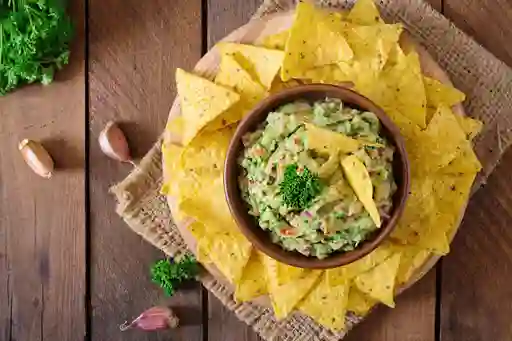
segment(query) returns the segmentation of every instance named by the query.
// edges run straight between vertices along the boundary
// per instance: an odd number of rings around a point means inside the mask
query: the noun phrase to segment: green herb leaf
[[[322,186],[319,177],[313,173],[305,166],[302,172],[298,172],[298,164],[287,165],[284,173],[284,177],[280,185],[280,192],[283,203],[293,209],[302,210],[308,207],[312,201],[322,190]]]
[[[46,85],[52,81],[54,73],[68,63],[69,57],[69,44],[73,35],[73,29],[71,21],[67,15],[62,1],[56,0],[0,0],[0,96],[24,84],[39,82]]]
[[[178,286],[183,282],[194,279],[197,275],[199,270],[199,266],[196,260],[193,256],[187,255],[176,261],[170,260],[161,260],[156,262],[151,268],[151,275],[152,281],[162,287],[168,296],[173,296]]]

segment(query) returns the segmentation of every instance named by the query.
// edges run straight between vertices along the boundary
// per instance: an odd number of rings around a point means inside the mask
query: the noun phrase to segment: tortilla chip
[[[400,285],[407,283],[417,269],[421,267],[431,255],[430,251],[413,246],[402,246],[401,249],[401,254],[400,263],[396,279],[397,284]]]
[[[196,246],[196,250],[195,254],[198,261],[205,264],[212,263],[208,256],[208,249],[203,248],[203,244],[198,242],[203,239],[206,235],[206,228],[203,223],[198,222],[194,221],[189,224],[185,227],[188,231],[197,242]]]
[[[363,205],[366,210],[377,227],[381,227],[381,220],[380,215],[374,200],[373,199],[373,186],[368,172],[363,162],[355,155],[350,155],[341,160],[341,164],[344,174],[359,200]]]
[[[193,170],[189,171],[185,171],[181,166],[181,158],[184,148],[173,144],[165,143],[162,146],[163,170],[165,181],[161,190],[162,194],[173,196],[178,203],[185,198],[195,195],[200,187],[200,175]],[[181,216],[181,211],[176,207],[173,212],[173,214]]]
[[[273,276],[276,266],[274,263],[278,262],[264,255],[264,263],[267,271],[268,289],[272,305],[276,318],[280,319],[284,318],[290,314],[301,300],[310,290],[316,282],[322,271],[314,270],[305,270],[300,277],[292,281],[279,285],[276,278]]]
[[[181,113],[183,117],[183,145],[187,145],[205,125],[221,114],[239,101],[240,97],[237,93],[216,84],[208,80],[190,73],[178,68],[176,74],[177,89],[181,107]]]
[[[427,106],[436,108],[441,105],[450,107],[462,102],[465,100],[465,94],[450,85],[444,84],[439,81],[435,79],[424,76],[423,79],[427,100]]]
[[[214,264],[230,283],[236,284],[240,281],[242,274],[251,254],[252,249],[252,245],[238,230],[230,231],[216,232],[214,235],[210,234],[209,225],[205,223],[207,234],[202,238],[198,240],[198,248],[202,249],[209,259]]]
[[[352,312],[359,316],[365,316],[370,310],[377,302],[376,300],[366,295],[359,291],[355,285],[350,286],[347,303],[347,310]]]
[[[366,294],[372,298],[381,302],[390,307],[395,307],[394,298],[394,292],[395,280],[400,262],[401,253],[395,253],[389,258],[369,271],[359,275],[355,278],[354,282],[359,290],[363,293]]]
[[[375,92],[372,99],[386,111],[396,111],[413,122],[421,128],[425,128],[426,124],[426,97],[419,57],[416,52],[411,52],[402,60],[397,60],[397,64],[384,71],[381,77],[382,84],[386,85],[382,92]]]
[[[266,271],[269,277],[271,277],[274,282],[278,285],[282,285],[283,284],[288,283],[301,278],[306,274],[307,274],[308,270],[301,268],[295,267],[276,261],[266,262]]]
[[[266,274],[265,268],[262,257],[256,250],[253,250],[248,262],[243,271],[242,277],[236,286],[234,297],[237,302],[242,302],[251,300],[267,293]]]
[[[455,117],[449,108],[445,106],[440,106],[432,118],[426,130],[418,134],[415,140],[407,146],[409,157],[411,164],[411,172],[418,174],[429,174],[438,170],[447,165],[459,155],[461,154],[467,141],[464,133],[461,129]]]
[[[305,126],[306,130],[307,148],[318,152],[325,155],[335,152],[340,152],[347,154],[355,151],[362,147],[362,143],[361,142],[345,135],[325,128],[322,128],[310,123],[306,123]]]
[[[281,78],[285,81],[291,78],[304,78],[304,72],[319,66],[349,61],[353,58],[353,53],[340,29],[342,22],[332,14],[316,8],[310,3],[301,2],[296,6],[295,16],[285,48],[285,54],[281,71]]]
[[[354,54],[353,62],[359,62],[363,65],[372,69],[357,69],[354,71],[363,72],[370,72],[371,70],[378,71],[382,70],[392,49],[397,45],[403,28],[402,24],[382,24],[384,25],[366,26],[357,26],[349,28],[345,32],[346,38]]]
[[[176,173],[180,171],[180,165],[181,155],[184,148],[183,147],[168,143],[163,143],[162,146],[163,170],[165,181],[171,180],[175,180],[173,178]],[[173,192],[174,183],[175,181],[164,183],[160,193],[164,194],[168,194]]]
[[[403,215],[394,231],[391,237],[411,245],[415,245],[439,255],[446,255],[449,251],[449,241],[460,222],[464,208],[467,203],[474,179],[476,173],[459,174],[455,175],[439,172],[431,175],[431,194],[426,199],[414,206],[408,203]],[[409,212],[415,212],[413,215]],[[427,207],[425,203],[429,203]]]
[[[168,121],[168,122],[166,126],[166,130],[170,132],[172,137],[176,137],[180,142],[183,134],[184,124],[183,116],[178,116]]]
[[[481,131],[483,127],[483,123],[481,121],[467,117],[466,117],[454,114],[461,128],[464,132],[468,140],[471,140],[475,138]]]
[[[445,167],[441,168],[442,173],[459,175],[463,173],[478,173],[482,168],[481,164],[472,148],[471,143],[470,145],[469,141],[461,147],[461,153]]]
[[[213,233],[227,231],[239,231],[237,226],[231,214],[224,195],[222,172],[205,172],[199,177],[197,187],[191,189],[185,188],[180,191],[184,193],[183,198],[177,205],[178,209],[188,216],[202,223],[207,226],[208,233]],[[213,201],[211,198],[217,198]]]
[[[261,84],[251,77],[251,76],[235,59],[231,54],[223,54],[221,57],[221,62],[219,70],[215,78],[215,83],[219,84],[231,89],[240,94],[241,98],[249,103],[254,103],[260,100],[265,95],[265,90]]]
[[[198,136],[186,147],[185,147],[181,156],[181,166],[185,171],[189,170],[193,170],[196,172],[222,172],[224,168],[224,163],[228,147],[231,139],[234,134],[234,127],[228,127],[218,131],[210,133],[203,133]]]
[[[380,16],[379,10],[377,8],[373,0],[357,0],[347,16],[346,20],[352,23],[359,25],[375,25],[384,23]]]
[[[251,76],[254,79],[264,86],[265,89],[269,89],[273,81],[281,66],[284,55],[283,51],[268,49],[260,47],[248,45],[224,42],[217,44],[222,54],[228,54],[233,55],[237,63],[241,65]]]
[[[292,79],[286,82],[283,82],[278,76],[273,82],[271,87],[269,91],[272,94],[283,90],[286,89],[301,85],[301,82],[300,82],[296,80]]]
[[[440,212],[443,213],[447,213],[453,215],[456,220],[462,215],[462,210],[467,204],[476,173],[472,173],[457,175],[447,175],[439,173],[441,174],[436,174],[433,185],[433,194]]]
[[[284,30],[284,31],[264,37],[259,45],[266,48],[271,49],[280,50],[284,50],[286,45],[287,40],[289,36],[289,32],[288,30]]]
[[[352,86],[350,79],[353,70],[349,68],[348,64],[335,65],[326,65],[320,66],[305,70],[295,73],[293,77],[296,78],[303,80],[310,80],[314,83],[342,84],[348,86]],[[339,66],[343,65],[345,67],[343,69]]]
[[[320,280],[311,291],[298,306],[299,310],[312,317],[316,322],[333,330],[340,330],[344,328],[345,324],[345,318],[349,287],[348,283],[344,283],[336,286],[330,286],[326,274],[323,274]]]
[[[326,270],[329,283],[329,285],[334,286],[340,285],[353,278],[373,268],[391,256],[393,249],[389,243],[384,243],[369,254],[358,260],[345,266]]]
[[[420,223],[421,227],[417,229],[419,231],[417,240],[414,244],[435,254],[443,256],[449,253],[450,247],[447,231],[453,224],[455,220],[453,216],[442,213],[435,213],[424,217]]]

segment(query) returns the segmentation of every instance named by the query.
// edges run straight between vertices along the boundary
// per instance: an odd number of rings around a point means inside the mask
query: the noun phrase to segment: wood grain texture
[[[232,31],[248,22],[260,4],[261,0],[247,0],[243,1],[235,0],[207,0],[207,46],[209,50],[215,43],[227,35]],[[237,319],[234,313],[230,311],[213,295],[209,293],[208,298],[208,340],[215,341],[251,341],[260,340],[259,336],[253,332],[251,327]]]
[[[512,175],[510,171],[512,164],[512,150],[505,154],[501,164],[489,179],[487,185],[477,193],[470,203],[464,222],[451,247],[452,251],[442,262],[441,341],[457,340],[474,341],[494,340],[499,341],[512,340],[512,325],[509,320],[512,315],[512,246],[512,232],[510,225],[512,218]]]
[[[85,245],[86,241],[84,187],[85,76],[84,69],[84,1],[74,1],[70,10],[76,29],[76,38],[72,48],[70,64],[61,72],[57,74],[55,82],[47,87],[36,85],[25,87],[0,99],[0,144],[1,148],[0,165],[0,340],[31,340],[35,341],[68,340],[73,341],[83,340],[85,333]],[[41,141],[54,158],[57,168],[53,177],[48,180],[39,177],[28,168],[17,149],[17,144],[23,137]]]
[[[392,309],[382,306],[378,307],[368,318],[350,332],[343,341],[435,341],[435,278],[436,276],[435,271],[431,271],[411,288],[406,291],[396,299],[396,307]]]
[[[512,46],[510,43],[510,37],[512,37],[512,25],[509,24],[512,17],[512,0],[481,0],[477,1],[471,0],[444,0],[444,14],[460,28],[468,34],[474,37],[477,41],[510,66],[512,66]]]
[[[475,341],[487,340],[507,341],[512,339],[512,325],[509,320],[512,312],[512,231],[509,224],[512,219],[512,177],[509,170],[512,165],[512,152],[508,151],[488,182],[487,186],[479,191],[471,201],[463,223],[451,247],[452,251],[442,262],[441,320],[440,341],[460,340]],[[512,30],[510,23],[512,16],[512,0],[477,1],[463,0],[444,0],[445,15],[467,33],[474,36],[476,40],[505,62],[512,66],[512,49],[509,43]]]
[[[428,0],[425,2],[427,2],[434,8],[439,12],[442,13],[443,11],[443,0]]]
[[[134,234],[114,212],[114,199],[108,192],[109,187],[127,175],[131,166],[112,161],[102,154],[97,143],[98,134],[108,120],[119,121],[126,134],[135,157],[144,155],[164,128],[170,106],[175,96],[174,75],[176,67],[190,68],[201,55],[201,0],[187,0],[173,1],[157,0],[145,3],[137,0],[90,0],[90,135],[91,235],[91,293],[92,307],[91,340],[166,340],[171,339],[197,341],[202,339],[200,285],[195,285],[169,299],[165,297],[161,289],[150,281],[149,270],[152,263],[164,255]],[[160,304],[175,306],[183,326],[176,330],[158,333],[146,333],[135,331],[120,333],[118,327],[120,323],[135,317],[145,309]]]

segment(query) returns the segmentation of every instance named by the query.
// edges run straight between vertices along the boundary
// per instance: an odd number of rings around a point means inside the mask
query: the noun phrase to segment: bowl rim
[[[403,137],[400,133],[398,128],[381,108],[364,96],[342,85],[320,84],[306,84],[282,90],[263,99],[249,112],[239,124],[230,142],[226,155],[224,167],[224,190],[227,203],[237,226],[254,247],[268,256],[280,262],[296,267],[314,269],[324,269],[333,268],[349,264],[367,255],[380,245],[393,230],[403,212],[409,192],[410,182],[410,167]],[[348,106],[373,112],[379,119],[383,131],[395,148],[394,161],[393,167],[400,170],[399,175],[394,174],[395,180],[399,177],[399,184],[393,198],[394,203],[391,215],[380,228],[376,230],[375,235],[363,242],[353,251],[333,253],[322,259],[315,257],[302,255],[298,252],[285,250],[278,244],[271,241],[268,236],[269,232],[262,229],[257,222],[254,217],[250,216],[246,204],[242,198],[238,183],[239,168],[238,161],[240,153],[243,149],[242,138],[246,133],[252,131],[265,120],[270,112],[280,106],[303,98],[309,102],[326,97],[341,99]]]

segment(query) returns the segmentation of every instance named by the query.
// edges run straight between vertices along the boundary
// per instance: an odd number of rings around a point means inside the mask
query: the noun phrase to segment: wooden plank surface
[[[512,326],[510,317],[512,312],[512,232],[510,225],[512,218],[512,176],[510,172],[512,165],[512,151],[508,151],[505,155],[500,165],[490,178],[487,185],[477,193],[470,203],[463,223],[451,247],[451,253],[442,261],[440,341],[464,340],[471,341],[493,340],[507,341],[512,339]],[[482,1],[460,0],[444,0],[445,15],[468,34],[473,35],[476,40],[499,58],[512,66],[512,48],[510,44],[512,11],[512,2],[508,0],[486,0]]]
[[[157,0],[149,2],[134,0],[89,0],[90,54],[90,138],[91,265],[92,316],[90,336],[92,340],[178,340],[197,341],[202,339],[200,284],[167,299],[161,290],[150,281],[149,270],[152,263],[163,257],[163,253],[151,246],[130,230],[114,211],[115,203],[113,197],[108,194],[109,187],[124,178],[130,171],[130,166],[115,162],[102,154],[97,143],[98,134],[108,120],[119,121],[126,134],[135,156],[140,157],[144,155],[164,128],[169,109],[175,96],[174,75],[176,67],[191,68],[200,57],[201,47],[201,0],[173,1]],[[147,308],[161,304],[175,306],[184,324],[180,329],[158,333],[145,333],[133,330],[121,333],[118,328],[120,323],[134,317]]]
[[[85,75],[84,70],[84,1],[74,1],[71,10],[78,35],[73,45],[70,65],[57,75],[54,83],[47,87],[36,85],[23,88],[0,99],[0,144],[1,148],[0,161],[0,340],[12,341],[17,340],[45,341],[62,340],[78,341],[84,338],[86,326],[85,307],[85,246],[86,242],[84,188]],[[57,170],[51,180],[43,179],[33,173],[23,161],[16,145],[25,137],[41,141],[55,159]]]
[[[510,225],[512,218],[512,175],[510,171],[512,164],[512,150],[507,152],[501,164],[491,176],[486,186],[478,192],[471,201],[463,224],[451,246],[451,252],[443,261],[441,304],[441,341],[461,340],[470,341],[482,341],[486,340],[507,341],[512,339],[512,232]]]
[[[206,38],[208,50],[218,41],[235,29],[245,24],[249,20],[260,4],[261,0],[247,0],[243,1],[235,0],[208,0],[207,5],[207,30]],[[225,307],[222,304],[214,295],[208,293],[208,340],[213,341],[253,341],[260,340],[259,336],[253,331],[251,327],[237,319],[236,315]]]
[[[512,16],[512,0],[444,0],[444,14],[460,28],[468,34],[472,36],[481,44],[491,52],[510,66],[512,66],[512,46],[509,41],[512,36],[512,26],[510,23]]]

